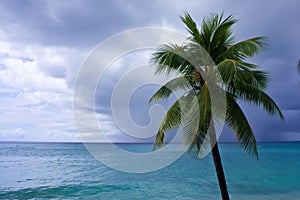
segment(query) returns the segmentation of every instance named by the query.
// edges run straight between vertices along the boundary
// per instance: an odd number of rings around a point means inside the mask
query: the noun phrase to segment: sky
[[[280,121],[278,117],[270,117],[260,109],[245,104],[241,104],[251,125],[258,141],[300,141],[300,78],[296,69],[297,61],[300,57],[300,2],[296,0],[258,1],[237,2],[232,0],[224,1],[219,0],[163,1],[99,1],[95,0],[85,1],[76,0],[64,1],[53,0],[49,1],[19,1],[1,0],[0,5],[0,141],[80,141],[74,120],[72,107],[74,83],[82,65],[93,49],[108,38],[123,31],[136,28],[151,27],[159,27],[171,29],[186,35],[188,34],[179,18],[186,10],[200,26],[203,17],[211,13],[218,13],[233,14],[239,21],[234,27],[234,32],[238,40],[261,35],[268,37],[269,48],[249,61],[258,64],[266,71],[270,73],[270,83],[267,92],[278,104],[285,116],[285,122]],[[96,110],[97,119],[102,123],[105,132],[112,140],[124,142],[136,140],[121,132],[113,121],[110,103],[113,85],[121,76],[122,70],[131,65],[139,65],[145,63],[145,52],[121,58],[115,62],[105,78],[100,81],[104,86],[99,85],[95,94]],[[133,95],[130,106],[131,117],[138,124],[145,126],[149,121],[147,100],[155,90],[154,86],[144,87]],[[225,126],[221,136],[221,141],[234,141],[234,134]],[[87,121],[87,133],[91,133],[96,130],[89,130]],[[82,108],[84,114],[87,108]],[[139,61],[138,56],[144,58]],[[82,114],[82,121],[86,117]]]

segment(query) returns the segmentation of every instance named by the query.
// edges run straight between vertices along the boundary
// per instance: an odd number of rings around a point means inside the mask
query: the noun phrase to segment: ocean
[[[81,143],[0,143],[0,199],[110,199],[188,199],[221,199],[212,159],[210,154],[202,159],[196,159],[191,155],[185,154],[169,166],[154,172],[138,174],[133,174],[117,171],[106,166],[94,158]],[[259,143],[259,160],[253,159],[242,152],[237,144],[220,144],[220,149],[229,191],[231,199],[271,199],[300,199],[300,143]],[[120,144],[121,148],[138,150],[143,149],[152,150],[152,144]]]

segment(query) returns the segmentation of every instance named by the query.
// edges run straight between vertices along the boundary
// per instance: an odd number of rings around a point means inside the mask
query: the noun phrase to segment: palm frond
[[[284,117],[283,114],[278,106],[270,96],[268,95],[262,90],[252,85],[246,83],[242,81],[234,81],[234,91],[233,93],[231,89],[231,93],[235,95],[240,99],[258,106],[262,106],[266,112],[267,111],[270,115],[278,115],[283,121]]]
[[[269,81],[268,76],[269,73],[259,70],[250,70],[241,66],[239,67],[242,69],[238,69],[238,72],[243,78],[246,83],[251,84],[251,85],[260,89],[266,89]]]
[[[188,152],[190,152],[195,146],[196,148],[196,154],[199,154],[201,147],[201,139],[204,134],[200,133],[200,130],[198,130],[199,126],[199,111],[196,115],[196,111],[193,115],[188,115],[183,118],[181,130],[183,138],[183,145],[188,146],[189,146]],[[195,98],[196,100],[197,103],[197,98]],[[198,117],[197,115],[198,113]]]
[[[222,18],[223,16],[221,15],[220,17],[219,16],[215,14],[211,14],[203,19],[201,29],[201,34],[203,41],[203,45],[202,45],[210,54],[209,48],[211,41],[212,36],[214,31],[217,27],[219,22],[219,18]]]
[[[261,89],[263,89],[267,87],[268,81],[268,73],[258,70],[253,70],[259,67],[250,63],[242,62],[232,59],[225,59],[217,65],[219,71],[224,83],[227,85],[232,85],[232,82],[235,78],[236,82],[237,80],[241,80],[245,82]],[[239,78],[241,77],[242,79]]]
[[[206,152],[208,146],[205,146],[207,139],[207,134],[208,130],[211,120],[211,106],[210,95],[208,89],[208,85],[204,84],[200,91],[190,104],[192,104],[188,112],[183,118],[182,128],[183,140],[183,144],[189,146],[188,151],[189,152],[196,148],[196,155],[199,157]]]
[[[164,45],[157,49],[158,50],[154,53],[152,55],[150,62],[158,64],[155,74],[161,74],[163,73],[168,76],[172,72],[180,73],[184,73],[184,72],[191,64],[182,56],[180,55],[185,55],[186,50],[186,46],[179,46],[175,44],[172,44],[168,45]]]
[[[216,61],[217,63],[225,59],[233,59],[240,60],[244,59],[248,57],[252,57],[258,53],[262,50],[267,46],[266,39],[266,37],[261,37],[263,36],[259,37],[256,37],[241,41],[230,46],[227,50],[222,53],[218,55]]]
[[[231,83],[233,80],[236,73],[237,67],[237,62],[235,60],[227,59],[221,62],[217,65],[219,71],[224,83],[227,85]]]
[[[231,15],[230,15],[226,18],[223,21],[223,14],[219,17],[219,21],[218,24],[213,33],[211,37],[211,41],[209,47],[209,51],[212,57],[213,58],[214,58],[222,52],[226,50],[233,42],[234,41],[234,37],[232,37],[232,32],[231,27],[238,21]]]
[[[159,130],[157,133],[155,138],[153,150],[155,150],[164,146],[165,142],[165,133]]]
[[[183,90],[188,91],[186,90],[191,90],[192,88],[188,80],[183,76],[175,78],[168,82],[164,85],[150,98],[149,103],[153,102],[154,101],[158,101],[163,98],[167,98],[174,92],[178,90]]]
[[[169,131],[174,129],[180,125],[183,114],[185,108],[184,107],[186,106],[188,97],[184,96],[182,96],[175,101],[175,102],[169,109],[165,115],[163,119],[157,132],[155,141],[154,145],[154,149],[156,149],[164,145],[165,141],[165,133]]]
[[[187,27],[187,29],[192,36],[192,40],[201,45],[203,45],[203,41],[199,31],[196,24],[192,18],[189,13],[185,12],[184,15],[185,16],[180,16],[180,17],[182,21]]]
[[[244,151],[253,156],[257,158],[258,158],[258,155],[256,141],[254,134],[246,117],[234,98],[233,98],[231,94],[227,93],[227,109],[226,122],[230,128],[234,131],[237,138],[240,144]]]

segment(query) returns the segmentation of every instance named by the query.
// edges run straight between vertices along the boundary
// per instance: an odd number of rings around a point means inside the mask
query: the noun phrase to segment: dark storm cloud
[[[51,46],[55,45],[62,46],[85,47],[90,45],[94,46],[103,40],[121,31],[131,28],[145,26],[154,16],[149,13],[152,6],[150,2],[145,5],[145,2],[135,2],[131,5],[130,2],[114,1],[99,1],[95,0],[87,1],[37,1],[39,0],[15,2],[17,1],[1,1],[0,11],[1,25],[4,29],[6,28],[12,33],[7,37],[11,40],[22,42],[35,42]],[[159,19],[158,14],[154,17]]]
[[[121,27],[126,14],[113,3],[105,3],[98,1],[89,1],[89,4],[77,1],[48,1],[47,3],[40,1],[26,1],[22,3],[11,1],[2,1],[1,12],[2,24],[8,25],[12,23],[19,25],[24,30],[23,37],[12,34],[12,40],[23,40],[41,43],[45,45],[58,45],[75,46],[88,45],[92,43],[96,43],[112,34],[115,27]],[[130,21],[130,17],[125,19]]]

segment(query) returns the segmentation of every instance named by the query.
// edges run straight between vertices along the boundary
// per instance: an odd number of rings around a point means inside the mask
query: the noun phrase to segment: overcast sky
[[[297,74],[296,67],[297,61],[300,57],[300,25],[299,0],[253,1],[242,2],[230,0],[226,1],[217,0],[187,1],[91,1],[21,1],[1,0],[0,5],[0,141],[14,140],[31,141],[79,141],[73,118],[72,99],[74,80],[82,64],[92,50],[100,43],[119,32],[134,28],[151,27],[160,27],[169,28],[187,35],[186,31],[178,16],[188,11],[199,25],[204,16],[210,13],[220,13],[224,11],[225,15],[234,14],[239,21],[235,26],[234,30],[238,40],[263,35],[268,37],[269,47],[262,53],[251,60],[270,73],[271,80],[267,92],[278,104],[287,119],[283,123],[277,117],[270,117],[259,109],[246,105],[242,105],[259,141],[289,141],[300,140],[300,78]],[[115,126],[111,119],[110,101],[111,85],[121,74],[116,74],[111,78],[103,79],[107,87],[96,92],[96,112],[100,120],[104,121],[105,131],[114,139],[120,141],[126,141],[129,137],[124,136]],[[131,114],[136,123],[144,125],[149,121],[147,99],[150,93],[154,91],[154,87],[147,87],[134,95],[139,101],[132,99]],[[124,65],[141,64],[134,56],[129,56],[114,65]],[[225,128],[221,137],[223,142],[233,140],[233,134]]]

